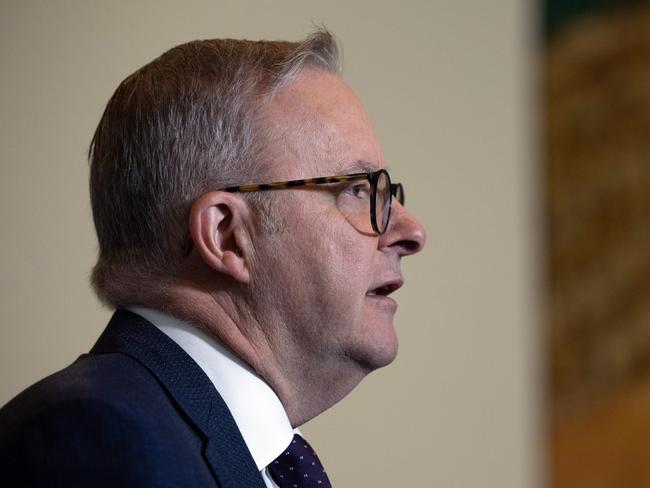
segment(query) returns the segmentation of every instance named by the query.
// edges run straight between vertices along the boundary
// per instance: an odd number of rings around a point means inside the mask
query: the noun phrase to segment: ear
[[[249,249],[248,242],[248,234],[246,230],[246,221],[249,217],[248,209],[245,203],[239,198],[230,193],[224,192],[211,192],[203,195],[192,204],[189,222],[190,232],[196,249],[202,258],[206,265],[218,272],[222,273],[241,283],[248,284],[250,280],[250,274],[246,259]]]

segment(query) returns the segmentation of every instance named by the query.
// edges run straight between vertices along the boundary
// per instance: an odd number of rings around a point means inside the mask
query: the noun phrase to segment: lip
[[[389,298],[389,295],[396,291],[404,285],[404,281],[400,276],[380,282],[377,286],[374,286],[367,291],[366,296],[376,298]],[[392,298],[389,300],[394,301]]]
[[[370,300],[374,305],[384,310],[389,313],[395,313],[398,307],[397,302],[392,298],[388,296],[382,295],[366,295],[366,298]]]

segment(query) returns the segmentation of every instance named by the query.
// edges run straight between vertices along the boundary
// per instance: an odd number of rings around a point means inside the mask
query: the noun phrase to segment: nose
[[[379,249],[388,248],[396,250],[399,256],[405,256],[414,254],[420,252],[423,248],[426,242],[426,231],[420,222],[414,217],[400,204],[394,199],[392,204],[390,220],[388,227],[384,233],[379,236]]]

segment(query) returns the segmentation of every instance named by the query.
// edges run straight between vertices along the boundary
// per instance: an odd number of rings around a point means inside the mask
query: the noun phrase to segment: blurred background
[[[542,112],[544,116],[545,215],[546,222],[545,267],[548,271],[547,298],[548,311],[546,326],[549,334],[550,452],[553,487],[650,487],[650,3],[638,1],[574,0],[547,0],[545,5],[544,82]]]
[[[352,394],[303,428],[322,459],[335,486],[384,487],[650,487],[650,131],[650,14],[645,2],[496,0],[492,2],[412,1],[214,0],[161,1],[0,0],[0,402],[0,406],[32,383],[65,366],[91,347],[111,314],[93,296],[87,280],[97,252],[87,191],[86,150],[105,104],[122,79],[170,47],[193,39],[221,37],[298,40],[322,22],[338,36],[343,48],[343,76],[365,103],[396,180],[405,184],[408,207],[427,227],[429,240],[423,254],[404,260],[405,287],[398,293],[400,353],[394,364],[369,376]]]

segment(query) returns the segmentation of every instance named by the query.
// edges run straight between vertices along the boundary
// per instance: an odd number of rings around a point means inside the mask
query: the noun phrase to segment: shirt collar
[[[295,432],[279,399],[270,386],[245,363],[221,344],[198,328],[159,311],[141,307],[130,307],[129,310],[148,320],[178,344],[199,366],[206,374],[227,405],[260,472],[284,451],[290,443]]]

